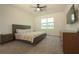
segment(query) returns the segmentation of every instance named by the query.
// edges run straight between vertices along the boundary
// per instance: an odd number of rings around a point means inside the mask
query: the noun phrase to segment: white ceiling
[[[26,12],[30,13],[34,15],[43,14],[53,13],[60,12],[65,10],[66,4],[42,4],[39,6],[46,5],[47,6],[45,10],[42,12],[35,12],[33,6],[37,6],[34,4],[15,4],[12,6],[14,6],[23,10]]]

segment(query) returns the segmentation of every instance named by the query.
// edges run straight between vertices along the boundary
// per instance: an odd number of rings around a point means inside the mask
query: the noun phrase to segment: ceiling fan
[[[42,6],[40,4],[36,4],[36,6],[32,8],[35,8],[35,11],[43,11],[47,6],[46,5]]]

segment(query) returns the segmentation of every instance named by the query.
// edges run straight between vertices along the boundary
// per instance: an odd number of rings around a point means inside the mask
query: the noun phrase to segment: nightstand
[[[13,40],[13,35],[11,34],[0,34],[0,43],[3,43],[8,42]]]

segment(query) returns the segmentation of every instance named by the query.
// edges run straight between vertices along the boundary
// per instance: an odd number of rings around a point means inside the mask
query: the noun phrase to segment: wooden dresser
[[[63,32],[63,52],[67,54],[79,54],[79,33],[75,33],[67,32]]]

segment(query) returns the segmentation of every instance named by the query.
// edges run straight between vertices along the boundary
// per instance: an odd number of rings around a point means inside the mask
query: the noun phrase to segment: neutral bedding
[[[15,33],[15,38],[18,40],[26,40],[31,42],[32,44],[34,40],[34,38],[35,38],[39,36],[40,35],[44,34],[44,32],[29,32],[25,33]]]

